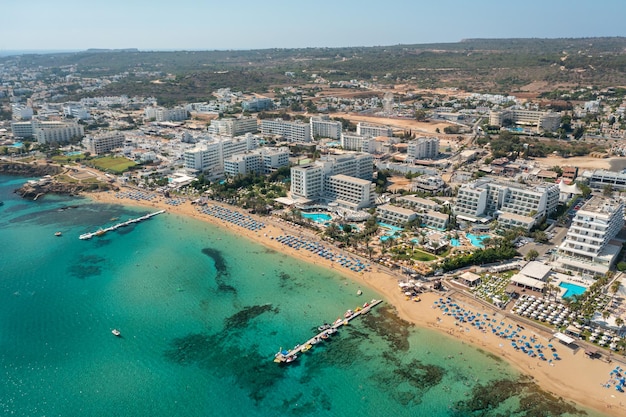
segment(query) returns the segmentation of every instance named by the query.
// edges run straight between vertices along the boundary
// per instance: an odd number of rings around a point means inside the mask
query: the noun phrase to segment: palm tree
[[[619,291],[621,284],[620,280],[618,280],[616,279],[611,285],[610,290],[613,294],[614,295]]]

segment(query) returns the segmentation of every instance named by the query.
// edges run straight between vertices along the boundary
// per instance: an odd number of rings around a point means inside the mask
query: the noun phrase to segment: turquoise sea
[[[87,199],[51,196],[28,202],[12,193],[27,179],[0,176],[0,276],[0,415],[5,416],[275,416],[509,416],[576,415],[576,410],[540,391],[501,360],[443,335],[400,322],[385,304],[340,330],[330,341],[317,345],[291,365],[278,365],[271,360],[280,347],[290,347],[311,337],[317,326],[378,295],[366,290],[362,297],[356,297],[357,285],[329,271],[304,264],[202,222],[167,214],[84,242],[77,238],[82,233],[149,212],[145,209],[93,203]],[[113,327],[123,332],[120,339],[110,334]]]

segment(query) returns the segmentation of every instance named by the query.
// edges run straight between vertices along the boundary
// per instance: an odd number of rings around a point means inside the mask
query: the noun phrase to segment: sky
[[[318,0],[314,1],[278,0],[2,0],[0,6],[0,51],[33,50],[82,50],[90,48],[137,48],[141,50],[203,50],[364,46],[450,42],[471,38],[551,38],[576,37],[626,36],[626,0],[515,0],[379,0]]]

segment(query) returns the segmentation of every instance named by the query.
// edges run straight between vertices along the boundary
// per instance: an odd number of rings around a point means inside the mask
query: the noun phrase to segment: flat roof
[[[478,275],[474,273],[467,271],[462,274],[461,274],[459,278],[463,279],[465,281],[470,282],[474,282],[478,280],[480,280],[481,277]]]
[[[389,204],[385,204],[378,207],[379,210],[385,210],[409,216],[417,214],[417,213],[411,210]]]
[[[520,274],[539,280],[544,280],[546,276],[551,272],[551,266],[542,264],[541,262],[535,261],[530,261],[520,272]]]
[[[545,283],[542,281],[520,274],[517,274],[511,277],[511,282],[517,283],[527,287],[529,287],[540,290],[543,290]]]
[[[574,342],[575,340],[572,338],[562,333],[558,332],[554,334],[554,337],[558,339],[568,345]]]

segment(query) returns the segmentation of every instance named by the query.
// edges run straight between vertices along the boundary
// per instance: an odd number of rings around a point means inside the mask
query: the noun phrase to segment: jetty
[[[343,318],[339,318],[331,324],[321,326],[317,330],[321,330],[318,334],[305,342],[297,345],[292,350],[281,350],[275,354],[274,362],[281,363],[290,363],[297,359],[297,355],[313,348],[318,343],[322,341],[327,340],[342,326],[346,325],[352,320],[362,315],[367,313],[374,307],[382,303],[382,300],[373,299],[372,301],[364,303],[362,307],[358,307],[353,310],[347,310]]]
[[[108,232],[127,226],[131,224],[138,223],[165,212],[165,210],[161,210],[156,212],[150,213],[140,217],[128,220],[106,228],[102,228],[94,232],[82,234],[79,237],[80,240],[86,240],[90,239],[95,236],[101,236]]]

